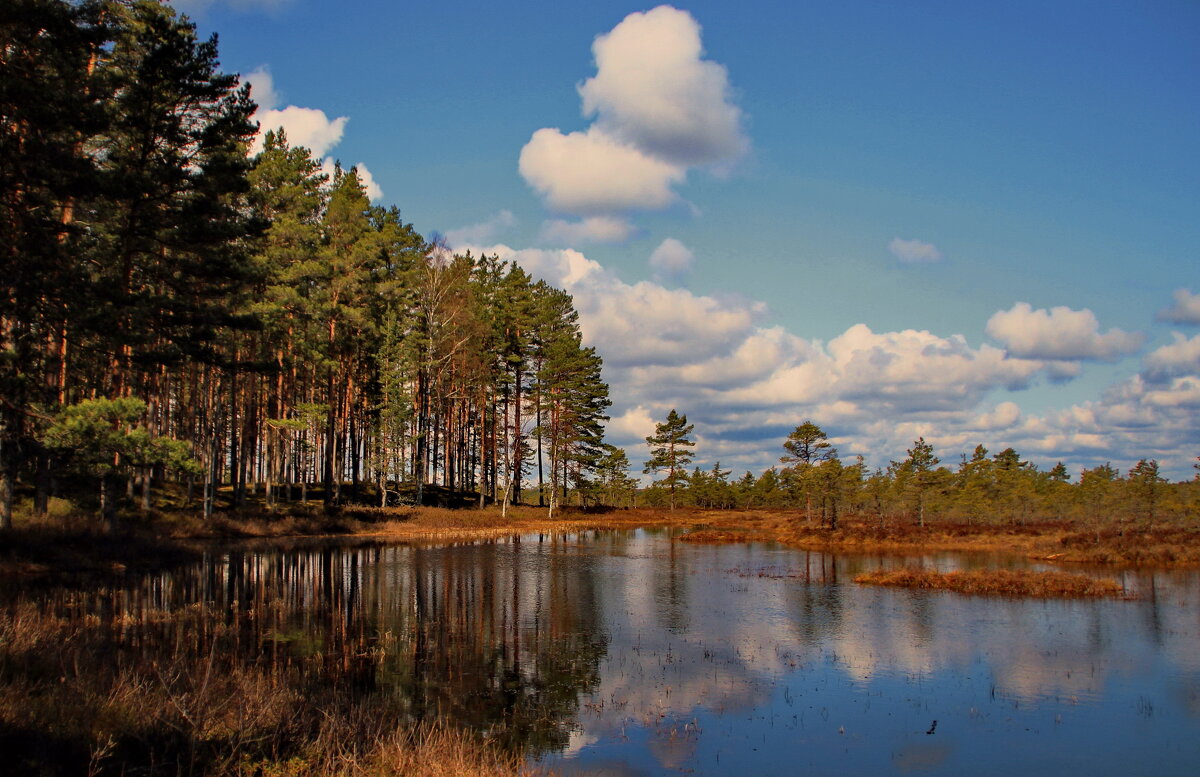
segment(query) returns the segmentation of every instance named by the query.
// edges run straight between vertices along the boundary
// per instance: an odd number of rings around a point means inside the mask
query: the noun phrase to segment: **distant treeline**
[[[222,484],[235,506],[254,493],[268,504],[305,497],[314,485],[329,506],[354,497],[386,501],[390,491],[418,499],[427,482],[501,501],[535,476],[551,502],[571,483],[582,484],[607,449],[601,438],[608,400],[599,357],[582,343],[571,296],[494,257],[452,256],[438,241],[425,239],[393,209],[372,205],[354,168],[326,175],[307,149],[290,146],[282,131],[267,132],[261,153],[247,155],[256,132],[249,89],[218,69],[216,40],[198,41],[194,27],[167,6],[150,0],[8,0],[0,11],[0,250],[4,251],[0,313],[0,528],[11,525],[15,490],[29,488],[36,513],[67,480],[90,483],[107,513],[121,497],[149,509],[155,482],[174,479],[209,510]]]
[[[756,477],[750,471],[735,481],[719,462],[707,470],[675,471],[659,460],[657,469],[667,470],[667,478],[640,492],[626,491],[621,498],[647,506],[675,503],[705,508],[766,508],[803,509],[807,519],[836,529],[840,514],[875,520],[882,524],[907,519],[920,524],[935,518],[975,524],[1013,524],[1066,519],[1096,523],[1200,517],[1200,462],[1196,480],[1172,484],[1160,475],[1156,460],[1141,460],[1124,474],[1108,464],[1082,470],[1076,482],[1061,462],[1046,471],[1025,460],[1011,447],[992,455],[982,444],[951,466],[945,466],[925,439],[916,440],[904,459],[870,471],[861,457],[844,463],[820,426],[806,420],[786,438],[780,468],[769,468]],[[657,440],[671,427],[671,421],[659,425]],[[690,451],[684,446],[682,457],[690,461]]]

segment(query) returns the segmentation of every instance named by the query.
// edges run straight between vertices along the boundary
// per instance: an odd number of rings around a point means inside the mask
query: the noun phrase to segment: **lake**
[[[1134,599],[1060,601],[980,597],[860,586],[851,579],[862,571],[914,562],[941,569],[984,566],[1035,567],[1015,557],[944,554],[916,558],[835,556],[766,544],[698,545],[676,541],[668,530],[544,535],[439,547],[320,543],[286,549],[246,546],[214,550],[199,564],[101,589],[38,591],[43,606],[111,627],[128,650],[206,650],[206,633],[219,621],[249,663],[317,662],[363,694],[391,694],[415,721],[446,715],[565,775],[1061,775],[1200,774],[1200,571],[1104,571],[1120,580]],[[190,621],[156,616],[190,610],[198,614]]]

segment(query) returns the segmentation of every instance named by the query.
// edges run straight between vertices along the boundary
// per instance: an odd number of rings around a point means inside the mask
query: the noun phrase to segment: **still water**
[[[1200,775],[1200,572],[1116,572],[1134,600],[1046,601],[874,588],[854,584],[853,575],[878,567],[917,562],[942,568],[1024,564],[1020,560],[949,555],[911,559],[824,555],[759,544],[714,546],[680,543],[665,532],[638,531],[538,537],[440,547],[327,545],[287,550],[245,547],[215,551],[199,565],[102,590],[44,592],[48,605],[80,613],[116,628],[131,646],[173,642],[204,650],[205,617],[197,617],[182,635],[153,613],[201,610],[231,626],[248,661],[285,663],[319,656],[327,671],[343,675],[364,693],[387,693],[402,699],[414,720],[447,715],[566,775],[1061,775]]]

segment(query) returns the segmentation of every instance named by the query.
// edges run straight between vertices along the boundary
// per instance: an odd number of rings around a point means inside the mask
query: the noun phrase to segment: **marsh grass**
[[[1081,528],[1063,534],[1059,541],[1061,548],[1053,558],[1057,559],[1103,563],[1117,563],[1164,566],[1171,565],[1200,565],[1200,530],[1193,526],[1136,526],[1115,526],[1085,530]]]
[[[682,535],[679,539],[684,542],[700,544],[722,544],[748,542],[761,538],[745,531],[712,529],[697,529]]]
[[[237,629],[226,627],[201,605],[174,614],[155,610],[139,617],[140,625],[156,621],[196,636],[158,647],[127,639],[131,625],[118,618],[105,623],[96,615],[59,615],[27,602],[8,607],[0,620],[0,749],[5,773],[28,775],[203,775],[238,777],[380,777],[384,775],[490,777],[534,774],[520,756],[440,720],[416,720],[403,704],[387,694],[361,693],[354,668],[368,666],[374,657],[369,653],[334,662],[322,655],[277,664],[248,659],[235,648]]]
[[[1120,597],[1126,595],[1123,587],[1114,580],[1086,575],[1054,571],[1009,570],[997,569],[947,572],[908,567],[896,570],[879,570],[859,575],[854,578],[855,583],[932,590],[947,590],[965,594],[1037,597],[1042,598],[1075,598]]]
[[[1200,525],[1163,522],[1095,526],[1070,520],[1011,523],[970,523],[945,520],[930,521],[923,527],[911,522],[890,519],[881,524],[878,519],[852,515],[843,517],[836,531],[807,521],[803,511],[770,509],[718,511],[684,509],[673,512],[676,524],[694,528],[679,539],[690,542],[715,543],[772,540],[800,549],[850,553],[918,553],[936,551],[1005,553],[1064,563],[1096,563],[1131,566],[1200,566]]]

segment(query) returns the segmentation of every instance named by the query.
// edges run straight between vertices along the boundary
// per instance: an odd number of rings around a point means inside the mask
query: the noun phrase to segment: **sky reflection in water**
[[[838,558],[759,545],[697,547],[644,534],[607,536],[576,551],[598,557],[598,592],[608,644],[597,689],[586,695],[568,749],[547,761],[567,774],[634,775],[691,773],[712,775],[861,774],[1060,774],[1065,768],[1084,774],[1195,774],[1200,762],[1200,614],[1196,573],[1126,574],[1126,586],[1141,593],[1140,601],[1037,601],[863,587],[851,582],[856,573],[897,559]],[[962,556],[923,560],[943,567],[962,566]]]
[[[918,558],[830,556],[758,544],[714,546],[674,542],[668,532],[604,532],[427,548],[327,544],[286,550],[247,547],[215,552],[202,564],[104,590],[25,593],[109,631],[123,652],[235,650],[247,663],[294,666],[367,694],[391,693],[414,721],[447,716],[568,775],[1062,775],[1200,774],[1200,572],[1120,572],[1135,601],[1046,601],[874,588],[851,582],[858,572],[915,561],[945,569],[983,565],[1028,566],[1014,558],[949,555]]]

